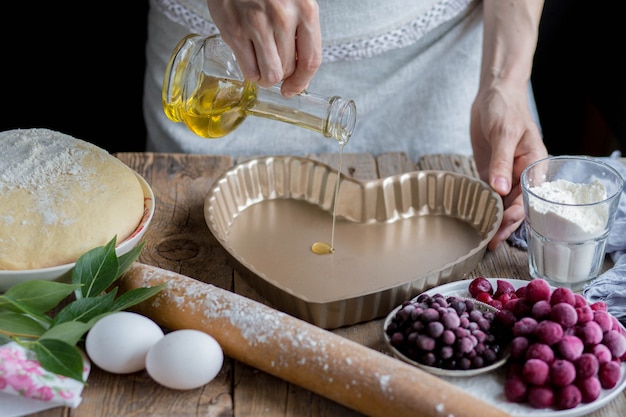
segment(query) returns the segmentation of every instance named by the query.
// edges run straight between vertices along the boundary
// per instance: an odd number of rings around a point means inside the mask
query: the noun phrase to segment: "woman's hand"
[[[480,177],[502,196],[505,210],[500,228],[488,245],[489,250],[494,250],[518,228],[524,219],[524,211],[520,183],[521,174],[525,167],[531,163],[548,155],[537,126],[528,108],[528,89],[514,90],[499,85],[480,90],[471,110],[471,137],[474,156]]]
[[[318,5],[315,0],[207,0],[208,7],[214,22],[220,31],[222,37],[234,52],[245,79],[266,87],[274,85],[282,81],[281,91],[284,96],[290,97],[306,89],[309,83],[321,64],[321,34]]]
[[[501,226],[487,247],[493,251],[516,230],[525,218],[519,181],[523,169],[532,162],[548,155],[537,125],[530,112],[529,99],[529,83],[543,5],[543,0],[483,0],[483,48],[480,83],[477,96],[472,106],[470,132],[474,156],[480,176],[486,182],[503,197],[505,209]]]

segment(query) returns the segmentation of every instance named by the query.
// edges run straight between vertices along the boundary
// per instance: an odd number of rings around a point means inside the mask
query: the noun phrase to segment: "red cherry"
[[[484,303],[489,304],[493,301],[493,297],[487,292],[481,292],[474,297],[476,300]]]
[[[589,305],[593,311],[608,311],[608,308],[605,302],[603,301],[597,301]]]
[[[511,311],[511,313],[514,309],[514,305],[519,301],[524,299],[518,298],[511,298],[507,303],[503,304],[503,309],[506,310]]]
[[[493,288],[491,282],[484,277],[480,276],[473,279],[470,283],[468,287],[469,292],[472,297],[475,298],[481,293],[488,293],[489,295],[493,295]]]
[[[500,280],[496,280],[497,286],[495,293],[493,294],[495,299],[500,299],[501,296],[505,294],[510,294],[515,293],[515,289],[511,283],[507,281],[498,279]]]
[[[505,293],[496,298],[496,299],[500,301],[502,305],[507,305],[505,304],[513,298],[516,297],[514,293]]]

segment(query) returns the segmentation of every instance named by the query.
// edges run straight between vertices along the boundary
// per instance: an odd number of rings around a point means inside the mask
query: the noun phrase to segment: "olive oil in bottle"
[[[162,92],[164,112],[171,121],[183,123],[198,136],[206,138],[220,138],[235,130],[249,116],[263,117],[291,124],[321,133],[325,137],[335,139],[339,144],[343,160],[343,147],[351,137],[356,121],[356,109],[354,101],[335,96],[328,98],[307,92],[303,92],[289,99],[282,96],[279,86],[264,88],[244,80],[233,53],[219,36],[203,37],[192,34],[182,39],[173,52],[166,69]],[[310,251],[321,255],[334,253],[334,236],[336,215],[334,207],[332,219],[331,243],[322,241],[314,242]],[[336,203],[338,193],[341,168],[340,162],[334,198]]]
[[[279,86],[264,88],[244,80],[233,53],[219,36],[202,37],[192,34],[182,39],[173,52],[167,67],[163,84],[162,97],[165,114],[174,122],[183,122],[193,132],[204,138],[221,138],[234,130],[249,116],[262,117],[288,123],[322,133],[323,137],[333,138],[342,145],[348,142],[356,122],[356,109],[354,101],[335,96],[328,98],[305,92],[299,94],[291,98],[286,98],[281,95]]]

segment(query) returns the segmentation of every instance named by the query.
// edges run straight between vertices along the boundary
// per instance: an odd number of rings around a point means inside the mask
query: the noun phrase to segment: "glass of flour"
[[[578,292],[587,282],[600,274],[605,257],[605,248],[608,235],[614,221],[624,181],[619,172],[599,159],[583,156],[557,156],[540,160],[528,166],[521,175],[521,184],[524,202],[530,273],[532,278],[543,278],[555,286],[567,287]]]

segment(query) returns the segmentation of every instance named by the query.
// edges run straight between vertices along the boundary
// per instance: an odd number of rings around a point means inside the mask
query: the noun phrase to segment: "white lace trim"
[[[475,0],[440,0],[432,8],[422,15],[400,27],[396,28],[385,33],[361,40],[323,46],[323,62],[329,62],[357,60],[372,57],[396,49],[408,46],[415,43],[432,30],[442,24],[454,18],[467,9]],[[171,20],[189,28],[191,32],[207,36],[220,33],[218,29],[212,21],[174,0],[157,0],[154,4]]]

